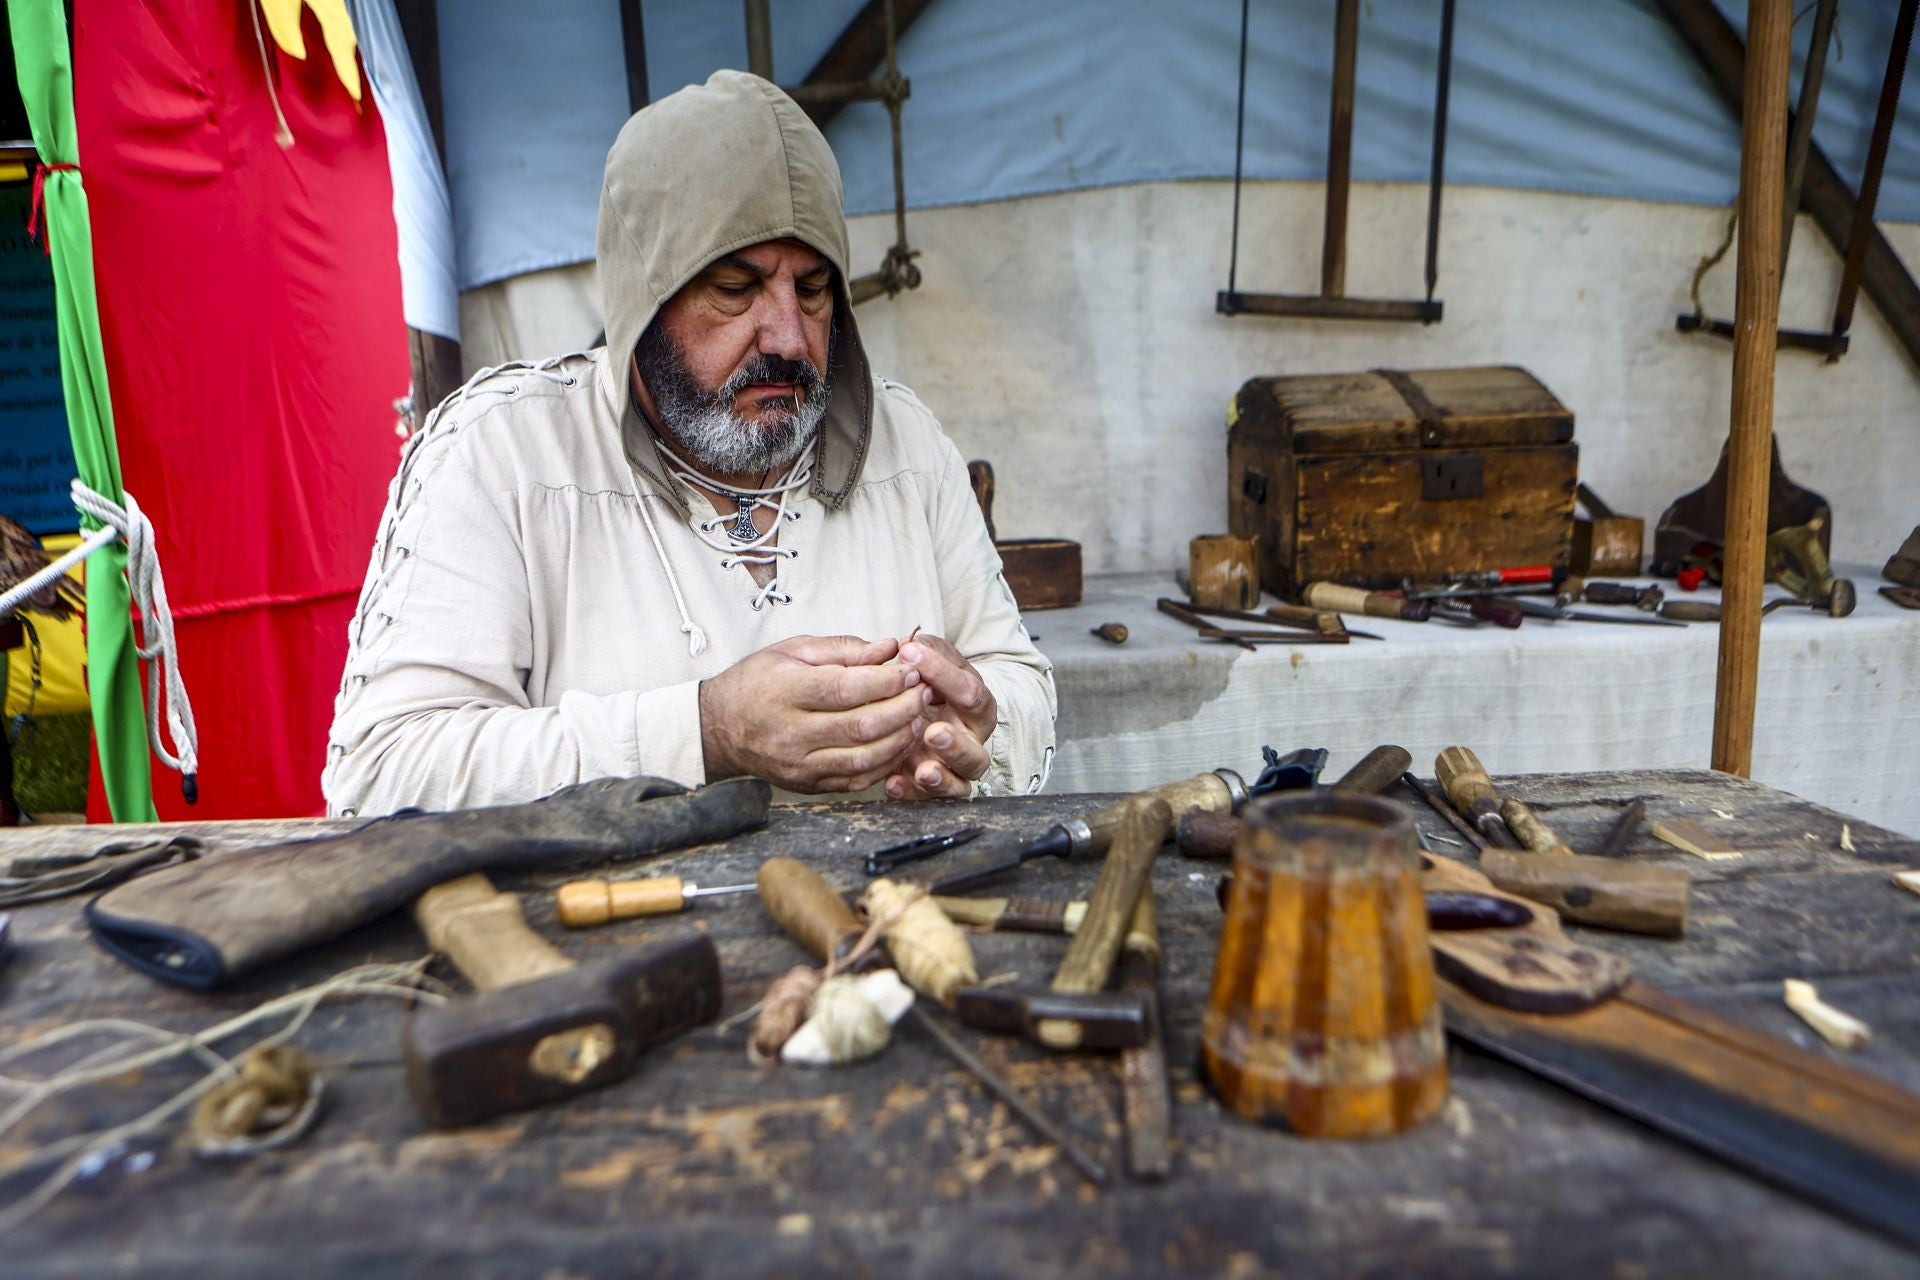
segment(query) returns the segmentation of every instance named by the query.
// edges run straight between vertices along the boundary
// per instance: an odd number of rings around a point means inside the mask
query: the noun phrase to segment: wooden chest
[[[1472,368],[1255,378],[1244,384],[1229,407],[1229,508],[1232,533],[1258,539],[1263,587],[1288,598],[1308,582],[1326,580],[1378,588],[1460,572],[1543,563],[1565,568],[1569,562],[1577,472],[1572,413],[1532,375],[1517,367]]]

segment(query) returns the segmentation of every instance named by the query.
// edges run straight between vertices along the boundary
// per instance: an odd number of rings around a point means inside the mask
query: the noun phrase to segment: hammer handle
[[[417,899],[412,913],[432,949],[448,955],[477,991],[492,991],[572,968],[574,963],[528,926],[519,899],[499,891],[483,873],[472,873],[429,889]]]
[[[1230,814],[1234,808],[1234,793],[1217,773],[1208,772],[1146,790],[1124,798],[1089,816],[1086,821],[1093,836],[1092,856],[1106,854],[1125,822],[1131,805],[1136,802],[1164,801],[1172,814],[1184,814],[1195,808],[1209,813]],[[1162,828],[1162,840],[1171,825]]]
[[[1071,901],[1027,898],[973,898],[936,895],[933,900],[952,921],[959,924],[999,931],[1018,931],[1068,935],[1076,933],[1085,916],[1088,904],[1080,899]]]
[[[760,899],[767,912],[788,934],[823,961],[844,953],[856,943],[865,930],[847,902],[815,870],[792,858],[778,857],[766,859],[756,875]]]
[[[1173,819],[1166,799],[1142,797],[1129,800],[1119,833],[1113,841],[1090,899],[1086,917],[1070,945],[1051,986],[1056,992],[1084,994],[1104,989],[1141,893]]]
[[[1535,853],[1565,856],[1576,856],[1551,828],[1520,800],[1509,797],[1501,804],[1501,813],[1513,833],[1527,849]]]
[[[1203,810],[1189,810],[1179,818],[1176,829],[1176,842],[1182,854],[1189,858],[1211,861],[1231,861],[1232,847],[1242,821],[1232,814],[1210,812]]]
[[[1431,606],[1425,602],[1416,602],[1328,582],[1318,582],[1307,585],[1302,596],[1303,602],[1312,608],[1342,613],[1420,621],[1426,620],[1431,615]]]
[[[1479,868],[1499,889],[1555,908],[1564,918],[1585,925],[1664,937],[1678,937],[1684,933],[1690,896],[1690,878],[1682,870],[1573,854],[1545,859],[1532,853],[1490,849],[1481,854]]]
[[[1412,766],[1412,756],[1404,748],[1390,744],[1376,747],[1331,785],[1335,788],[1377,794],[1381,794]]]
[[[1471,750],[1462,746],[1452,746],[1441,751],[1435,761],[1436,776],[1451,802],[1477,826],[1485,827],[1484,819],[1499,814],[1500,799],[1485,768]]]

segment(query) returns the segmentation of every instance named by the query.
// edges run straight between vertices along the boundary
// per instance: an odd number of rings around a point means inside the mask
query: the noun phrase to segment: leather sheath
[[[578,783],[531,803],[444,812],[403,811],[337,834],[216,853],[115,887],[90,902],[85,912],[96,943],[134,968],[169,983],[201,991],[220,987],[276,959],[319,945],[411,902],[430,887],[469,872],[541,868],[633,858],[726,838],[766,824],[772,789],[760,779],[732,779],[693,790],[659,778],[635,777]]]

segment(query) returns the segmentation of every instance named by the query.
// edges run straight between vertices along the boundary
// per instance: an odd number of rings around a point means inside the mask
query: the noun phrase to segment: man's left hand
[[[886,779],[885,792],[892,799],[918,799],[939,796],[968,796],[972,782],[986,774],[990,760],[985,744],[997,726],[997,704],[989,688],[970,663],[946,639],[922,634],[901,643],[899,661],[914,667],[933,696],[902,770]]]

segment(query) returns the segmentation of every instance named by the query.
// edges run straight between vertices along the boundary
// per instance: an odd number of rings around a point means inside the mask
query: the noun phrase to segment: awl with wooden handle
[[[1682,870],[1576,854],[1525,804],[1509,796],[1502,802],[1502,812],[1509,827],[1530,851],[1524,854],[1489,848],[1480,857],[1480,870],[1502,890],[1554,907],[1563,917],[1585,925],[1673,938],[1684,933],[1690,899],[1691,880]]]
[[[623,881],[584,880],[563,884],[556,893],[556,913],[561,923],[570,928],[587,928],[634,917],[676,913],[686,908],[694,898],[756,891],[756,885],[748,884],[703,887],[675,875]]]
[[[1452,746],[1441,751],[1435,761],[1436,777],[1452,804],[1487,838],[1510,847],[1518,847],[1518,840],[1505,826],[1500,813],[1500,798],[1486,770],[1472,751],[1462,746]]]
[[[1232,845],[1242,822],[1234,814],[1190,810],[1179,816],[1174,837],[1181,852],[1191,858],[1227,862],[1232,856]],[[1411,764],[1411,754],[1396,745],[1383,745],[1375,748],[1332,784],[1333,788],[1377,794],[1384,792]]]

